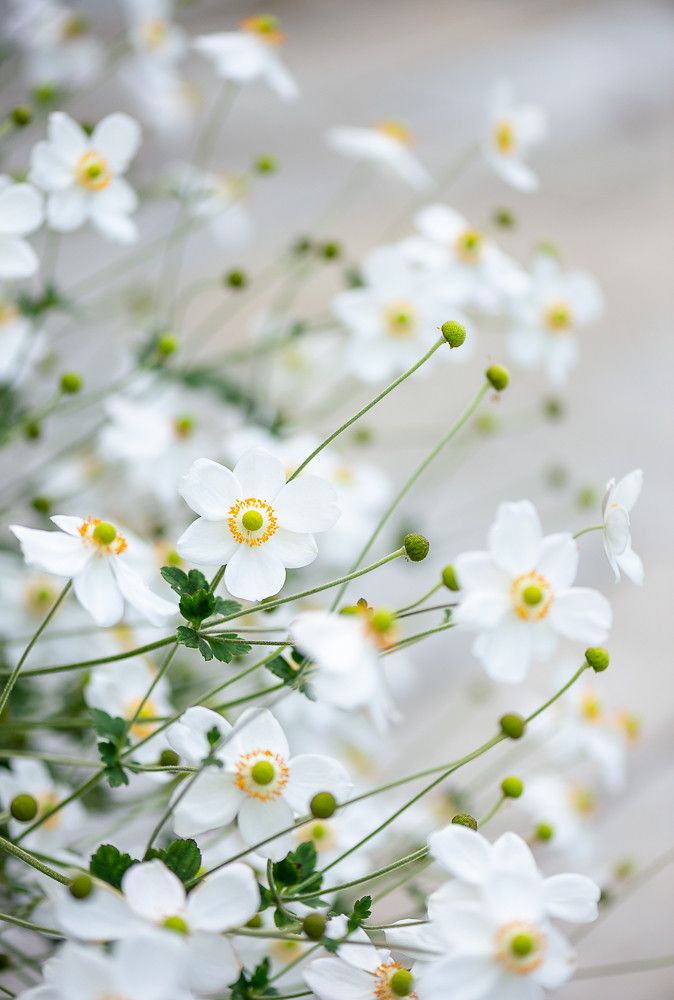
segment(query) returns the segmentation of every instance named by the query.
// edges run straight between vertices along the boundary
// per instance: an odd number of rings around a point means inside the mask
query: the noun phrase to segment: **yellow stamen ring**
[[[263,801],[268,801],[279,796],[288,783],[290,774],[286,761],[279,755],[268,749],[258,749],[240,756],[235,766],[235,785],[250,797]]]
[[[111,171],[105,159],[93,150],[89,150],[80,157],[75,169],[77,180],[84,187],[92,191],[100,191],[107,187],[112,179]]]
[[[515,921],[499,928],[496,935],[496,959],[510,972],[520,975],[527,975],[540,966],[544,958],[546,938],[538,928],[524,922]]]
[[[278,524],[274,509],[269,503],[258,498],[249,497],[238,501],[230,507],[227,517],[227,523],[232,536],[237,543],[257,547],[267,542],[278,530]]]
[[[553,600],[552,588],[548,580],[540,574],[532,571],[514,578],[511,587],[511,601],[516,614],[523,620],[541,620],[547,615]]]

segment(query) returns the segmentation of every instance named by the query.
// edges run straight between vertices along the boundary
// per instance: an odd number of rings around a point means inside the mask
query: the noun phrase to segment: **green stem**
[[[439,633],[455,627],[455,623],[449,622],[443,624],[405,638],[395,645],[387,649],[381,654],[382,656],[389,655],[416,643],[431,635]]]
[[[621,963],[593,966],[578,970],[574,975],[573,979],[587,979],[614,976],[656,970],[674,965],[674,954],[670,955]]]
[[[396,613],[396,617],[400,617],[404,614],[418,607],[431,597],[444,585],[442,581],[440,581],[433,586],[429,591],[424,594],[414,602],[406,606],[401,607]]]
[[[18,846],[5,838],[0,836],[0,849],[20,860],[36,870],[63,885],[68,885],[70,881],[69,877],[65,876],[48,866],[39,861],[33,854]]]
[[[600,525],[590,526],[579,531],[574,534],[572,538],[576,539],[588,533],[596,531],[604,531],[604,525],[602,524]]]
[[[490,821],[498,812],[505,802],[507,797],[505,795],[501,795],[483,818],[479,820],[478,825],[480,828]]]
[[[0,913],[0,921],[14,925],[24,929],[30,930],[60,938],[64,936],[59,930],[34,923],[14,916],[9,914]]]
[[[334,893],[357,886],[384,876],[426,858],[428,854],[428,847],[423,847],[398,860],[367,875],[353,880],[323,889],[322,892]],[[297,902],[315,898],[316,893],[295,895],[284,897],[286,902]]]

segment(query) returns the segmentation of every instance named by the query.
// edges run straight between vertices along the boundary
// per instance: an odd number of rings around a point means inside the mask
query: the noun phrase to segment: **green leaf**
[[[213,614],[215,609],[215,598],[206,587],[198,589],[193,593],[184,593],[181,597],[179,604],[180,611],[184,618],[193,623],[198,625]]]
[[[316,848],[313,842],[309,841],[301,844],[293,851],[289,852],[284,859],[275,863],[272,868],[274,881],[280,885],[290,887],[304,881],[315,872],[317,861],[317,855]],[[315,878],[306,887],[307,892],[319,889],[323,878],[317,873]]]
[[[117,745],[124,745],[127,741],[128,724],[126,720],[120,717],[112,717],[101,709],[91,708],[90,713],[96,734],[103,739],[108,740]]]
[[[243,655],[251,651],[251,645],[243,640],[235,633],[223,633],[216,636],[208,636],[208,642],[211,648],[213,656],[220,662],[230,663],[235,657]]]
[[[202,858],[200,850],[196,843],[193,839],[177,839],[171,843],[165,851],[163,860],[167,867],[184,883],[190,882],[198,873],[201,866]]]
[[[91,709],[90,713],[95,731],[102,738],[97,744],[100,757],[103,764],[106,778],[111,788],[129,784],[129,779],[120,761],[120,755],[122,751],[129,743],[127,721],[119,717],[112,717],[107,713],[98,709]]]
[[[163,578],[175,592],[181,595],[187,592],[187,575],[184,571],[177,567],[169,566],[163,566],[160,571]]]
[[[324,949],[330,953],[334,954],[338,952],[338,949],[341,942],[338,940],[327,937],[323,937],[320,942]]]
[[[233,615],[241,611],[242,607],[238,602],[222,598],[223,597],[215,597],[215,609],[218,614],[225,616]]]
[[[102,844],[90,858],[89,869],[91,874],[114,887],[120,889],[123,875],[131,866],[139,863],[137,859],[132,858],[129,854],[122,853],[112,844]]]
[[[278,990],[269,984],[269,975],[271,967],[270,957],[266,957],[254,970],[250,976],[244,969],[241,973],[239,978],[231,988],[230,1000],[253,1000],[258,996],[270,997],[279,996]]]
[[[371,913],[372,900],[371,896],[367,895],[359,899],[354,903],[353,910],[347,921],[347,926],[349,931],[353,931],[360,927],[364,921],[370,917]]]
[[[117,747],[108,741],[104,741],[97,744],[101,760],[104,765],[104,772],[110,787],[118,787],[129,784],[129,779],[119,759],[119,751]]]
[[[280,654],[264,666],[275,676],[282,680],[286,686],[303,694],[307,697],[313,700],[313,695],[300,667],[301,662],[305,659],[299,656],[291,661]]]

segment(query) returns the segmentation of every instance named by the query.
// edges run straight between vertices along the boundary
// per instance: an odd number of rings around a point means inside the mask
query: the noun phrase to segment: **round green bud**
[[[509,373],[507,369],[499,365],[492,365],[486,370],[485,375],[487,379],[494,389],[499,392],[504,390],[509,385]]]
[[[609,653],[605,648],[599,647],[592,647],[585,650],[585,659],[589,666],[596,672],[602,672],[606,670],[609,664]]]
[[[412,991],[414,983],[414,978],[411,972],[407,969],[398,969],[391,977],[389,981],[389,986],[392,993],[397,997],[407,997]]]
[[[247,275],[241,270],[235,269],[228,272],[225,276],[225,282],[231,289],[241,289],[245,287],[247,283]]]
[[[443,336],[449,347],[453,349],[462,346],[466,338],[466,332],[465,328],[462,324],[455,321],[448,321],[442,324],[441,331]]]
[[[163,925],[165,928],[181,934],[187,934],[189,929],[185,920],[180,915],[173,915],[168,917],[163,921]]]
[[[521,779],[515,776],[507,776],[501,783],[501,789],[505,797],[516,799],[520,797],[524,790],[524,785]]]
[[[458,814],[453,817],[451,821],[452,824],[461,825],[476,831],[478,828],[477,820],[470,814],[465,813],[463,814]]]
[[[274,780],[276,773],[272,764],[264,759],[255,763],[252,768],[250,773],[254,782],[259,785],[268,785]]]
[[[175,766],[179,764],[180,758],[178,754],[173,750],[169,748],[165,748],[160,754],[158,762],[160,766],[164,767]]]
[[[259,511],[255,510],[248,510],[243,515],[241,521],[243,527],[248,531],[256,531],[263,525],[263,518]]]
[[[441,574],[442,584],[450,590],[455,592],[460,590],[460,585],[457,579],[454,566],[452,564],[448,564],[443,569]]]
[[[554,827],[549,823],[543,822],[538,824],[535,830],[536,839],[544,843],[551,841],[554,835]]]
[[[117,537],[117,531],[114,525],[108,522],[100,522],[95,527],[93,531],[93,537],[100,545],[108,545],[115,541]]]
[[[542,600],[544,595],[542,590],[538,585],[532,584],[524,588],[521,595],[524,602],[528,605],[533,607],[539,604]]]
[[[74,898],[79,900],[87,898],[92,892],[94,883],[90,875],[82,873],[74,877],[70,883],[68,888],[70,893]]]
[[[278,168],[278,162],[276,158],[269,154],[260,155],[255,161],[254,166],[257,173],[262,174],[267,174],[275,172]]]
[[[545,473],[546,484],[552,489],[558,490],[562,489],[567,485],[569,477],[568,470],[562,465],[553,465],[548,468]]]
[[[42,83],[33,87],[32,94],[36,102],[43,104],[47,104],[55,101],[59,94],[58,86],[47,83]]]
[[[177,351],[179,346],[179,340],[172,334],[166,333],[158,336],[156,344],[158,352],[165,357],[168,357]]]
[[[535,946],[535,942],[533,936],[526,932],[520,932],[513,936],[510,945],[512,954],[517,956],[523,958],[529,955]]]
[[[395,613],[386,608],[378,608],[373,611],[370,621],[371,626],[376,632],[385,633],[392,627],[395,621]]]
[[[299,255],[303,255],[309,252],[312,247],[312,242],[310,238],[306,237],[300,237],[295,242],[292,249],[295,254]]]
[[[550,397],[544,401],[543,408],[544,415],[551,420],[556,420],[563,417],[565,408],[562,401],[556,397]]]
[[[614,868],[614,873],[615,877],[621,880],[627,879],[634,874],[635,868],[635,864],[632,858],[627,857],[617,862]]]
[[[597,500],[596,491],[593,486],[585,486],[578,491],[576,499],[579,508],[584,509],[594,507]]]
[[[305,916],[302,923],[302,928],[305,935],[312,941],[319,941],[323,936],[327,922],[326,917],[321,913],[314,911]]]
[[[166,553],[165,558],[166,564],[170,566],[181,566],[182,562],[182,558],[176,550],[172,549]]]
[[[403,542],[406,554],[410,560],[415,562],[424,560],[428,554],[430,546],[426,537],[418,533],[409,533],[404,538]]]
[[[329,241],[320,245],[318,249],[321,256],[327,260],[332,260],[340,257],[342,253],[342,249],[339,243],[335,241]]]
[[[516,217],[510,209],[504,208],[499,208],[494,211],[492,218],[495,225],[505,229],[512,228],[516,225],[517,221]]]
[[[62,375],[60,381],[60,388],[62,393],[67,394],[76,394],[81,390],[83,382],[81,376],[75,372],[67,372]]]
[[[526,726],[524,718],[520,715],[516,713],[507,713],[501,717],[500,722],[501,732],[506,736],[512,739],[520,739],[524,734]]]
[[[535,250],[539,253],[547,254],[561,260],[561,255],[559,249],[552,241],[545,240],[539,242],[536,246]]]
[[[38,803],[34,796],[27,793],[23,793],[14,797],[10,803],[10,812],[13,818],[20,822],[30,822],[35,818],[38,812]]]
[[[262,927],[263,923],[262,919],[261,914],[257,913],[246,923],[245,927],[252,929],[257,929]]]
[[[29,440],[36,440],[40,438],[41,434],[41,426],[39,420],[29,420],[24,427],[24,433]]]
[[[41,496],[36,496],[31,500],[31,505],[36,512],[43,514],[48,514],[51,509],[51,502],[48,498]]]
[[[315,818],[326,819],[331,817],[335,812],[337,808],[337,803],[335,797],[329,792],[319,792],[313,796],[310,802],[310,809],[311,813]]]
[[[18,127],[26,127],[32,120],[32,110],[27,106],[19,105],[14,108],[11,113],[11,118],[14,125]]]

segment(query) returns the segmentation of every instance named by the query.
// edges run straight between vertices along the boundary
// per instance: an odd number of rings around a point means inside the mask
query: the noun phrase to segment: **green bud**
[[[49,514],[51,507],[51,502],[48,498],[41,496],[36,496],[31,500],[31,505],[36,512],[43,514]]]
[[[605,671],[609,664],[609,653],[605,648],[599,647],[592,647],[585,650],[585,658],[589,666],[597,673]]]
[[[516,713],[507,713],[500,718],[500,726],[502,733],[512,739],[520,739],[524,734],[526,726],[524,718],[520,715]]]
[[[450,590],[455,592],[460,590],[460,585],[457,579],[454,566],[452,564],[448,564],[443,569],[441,574],[442,584]]]
[[[160,335],[157,339],[156,346],[159,353],[165,357],[168,357],[177,351],[179,346],[179,340],[172,334],[167,333]]]
[[[513,954],[519,957],[523,958],[529,955],[535,946],[535,942],[531,934],[524,932],[517,934],[512,938],[510,946]]]
[[[520,797],[524,790],[524,785],[521,779],[515,776],[510,776],[503,779],[501,783],[501,790],[506,797],[515,799]]]
[[[269,785],[275,778],[275,770],[272,764],[264,759],[255,763],[252,768],[250,773],[253,780],[257,785]]]
[[[576,499],[577,504],[581,509],[585,509],[594,507],[597,501],[597,496],[594,487],[590,486],[585,486],[578,491]]]
[[[81,376],[75,372],[67,372],[62,375],[60,381],[60,388],[62,393],[67,394],[76,394],[81,390],[83,382]]]
[[[311,941],[319,941],[323,936],[327,922],[326,917],[321,913],[315,911],[306,915],[303,920],[302,925],[303,932]]]
[[[254,168],[258,174],[265,174],[274,173],[278,168],[278,163],[275,157],[269,154],[260,155],[255,161]]]
[[[510,209],[504,208],[499,208],[494,211],[492,218],[495,225],[507,229],[515,227],[517,220],[515,215]]]
[[[628,857],[617,862],[614,868],[614,873],[615,877],[621,880],[627,879],[634,874],[635,868],[635,864],[633,859]]]
[[[424,560],[428,554],[430,546],[426,537],[418,533],[409,533],[404,538],[403,542],[406,554],[410,560],[415,562]]]
[[[391,977],[389,981],[389,986],[392,993],[397,997],[405,997],[409,996],[413,989],[414,979],[411,972],[407,969],[398,969]]]
[[[562,465],[553,465],[548,468],[545,473],[546,484],[552,489],[558,490],[562,489],[567,485],[569,477],[568,470]]]
[[[342,249],[339,243],[335,241],[329,241],[322,244],[318,247],[318,251],[323,258],[327,260],[331,260],[339,258],[342,253]]]
[[[114,525],[108,522],[99,522],[93,530],[93,536],[96,541],[102,545],[108,545],[115,541],[117,537],[117,531]]]
[[[362,427],[355,430],[352,435],[354,443],[361,445],[369,444],[373,438],[373,434],[372,430],[366,427]]]
[[[10,803],[10,812],[13,818],[20,822],[30,822],[35,818],[38,812],[38,803],[34,796],[27,793],[23,793],[14,797]]]
[[[451,821],[452,824],[461,825],[476,831],[478,828],[477,820],[470,814],[465,813],[463,814],[458,814],[453,817]]]
[[[449,347],[453,349],[462,346],[466,338],[466,331],[463,325],[455,321],[448,321],[442,324],[441,331],[443,336]]]
[[[94,883],[91,876],[85,873],[81,873],[74,877],[68,886],[70,894],[76,899],[85,899],[92,893]]]
[[[524,603],[529,606],[534,607],[542,601],[544,595],[542,590],[538,585],[532,584],[524,588],[521,594]]]
[[[335,797],[329,792],[319,792],[313,796],[310,802],[310,809],[311,813],[315,818],[326,819],[331,817],[335,812],[337,808],[337,803]]]
[[[535,248],[538,253],[547,254],[558,259],[561,259],[561,255],[557,246],[551,241],[546,240],[538,243]]]
[[[225,282],[231,289],[241,289],[245,287],[247,283],[247,279],[246,274],[241,270],[235,269],[228,272],[225,276]]]
[[[386,608],[376,608],[371,615],[370,623],[371,627],[377,632],[382,633],[386,633],[393,625],[395,621],[395,613]]]
[[[550,397],[544,401],[543,408],[544,415],[551,420],[557,420],[564,416],[565,407],[563,402],[559,399],[555,397]]]
[[[474,419],[473,423],[477,432],[484,435],[493,434],[497,432],[499,428],[499,422],[496,416],[492,413],[488,412],[484,412],[477,415]]]
[[[298,255],[303,255],[309,252],[312,247],[312,242],[310,238],[306,237],[299,237],[294,243],[292,248],[294,253]]]
[[[551,841],[554,835],[554,828],[550,823],[543,822],[538,824],[535,830],[536,839],[544,843]]]
[[[499,365],[492,365],[486,370],[485,375],[487,379],[494,389],[499,392],[504,390],[509,385],[509,373],[507,369]]]
[[[32,120],[32,112],[30,108],[31,107],[19,105],[13,109],[10,116],[14,125],[18,127],[26,127]]]
[[[0,972],[3,972],[11,968],[11,962],[8,956],[4,953],[0,953]]]
[[[38,420],[29,420],[24,427],[25,436],[30,440],[36,440],[40,438],[41,434],[41,426]]]
[[[165,767],[178,765],[180,761],[179,755],[173,749],[165,748],[160,754],[158,762],[160,766]]]
[[[32,95],[36,102],[42,104],[48,104],[56,100],[59,95],[59,88],[55,85],[47,83],[43,83],[33,87],[32,91]]]

